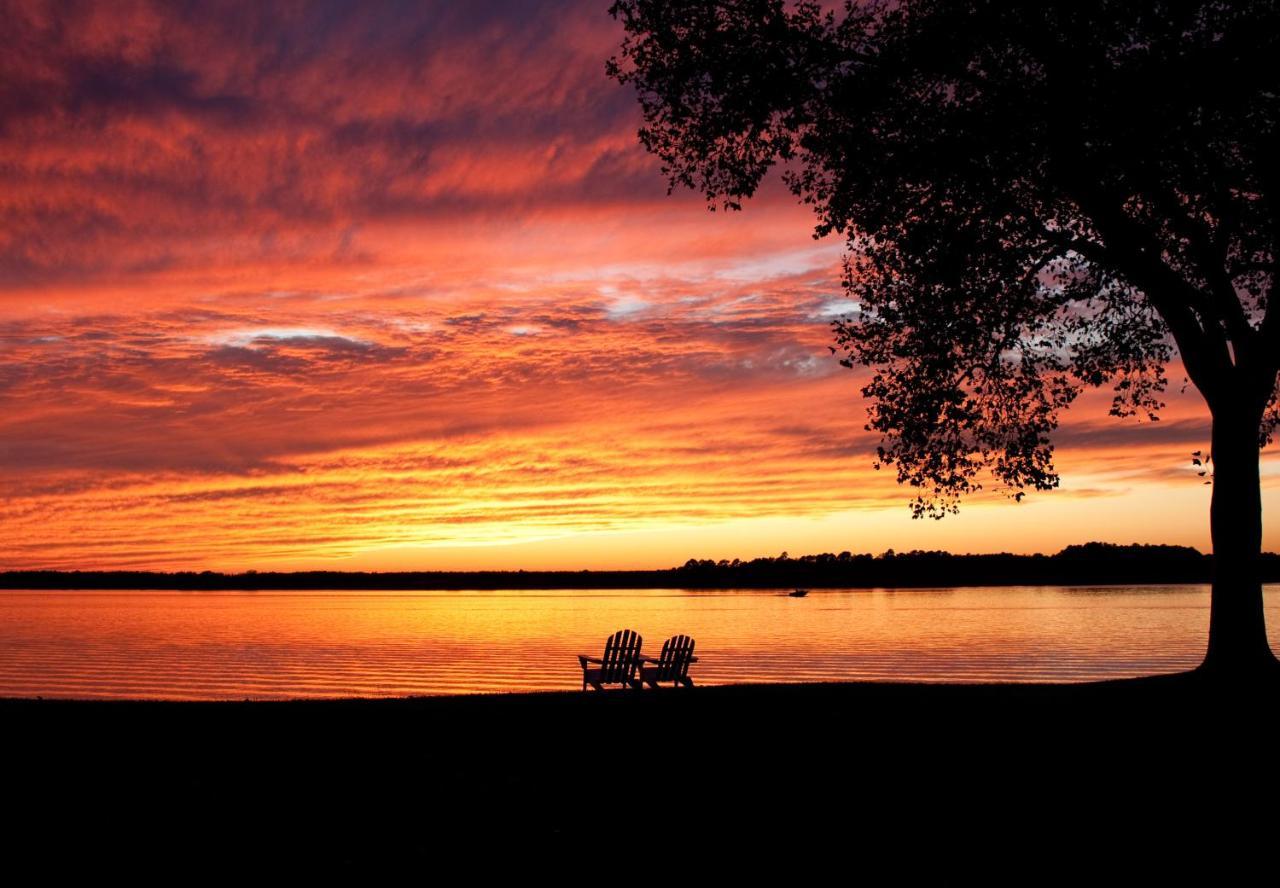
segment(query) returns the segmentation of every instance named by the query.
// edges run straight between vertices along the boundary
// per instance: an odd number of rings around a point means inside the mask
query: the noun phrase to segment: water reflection
[[[568,689],[581,686],[576,653],[598,654],[605,637],[620,627],[635,628],[654,655],[668,636],[683,632],[696,638],[700,660],[693,672],[700,684],[842,680],[1077,681],[1178,671],[1198,665],[1207,635],[1209,595],[1205,586],[816,590],[801,600],[776,590],[502,591],[412,593],[322,592],[0,592],[0,696],[97,697],[216,699],[364,696]],[[1280,639],[1280,596],[1268,587],[1267,610],[1273,648]]]

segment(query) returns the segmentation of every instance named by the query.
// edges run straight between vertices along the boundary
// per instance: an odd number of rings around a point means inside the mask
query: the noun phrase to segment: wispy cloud
[[[841,369],[828,350],[830,320],[857,309],[839,293],[841,243],[813,240],[811,213],[772,183],[743,214],[708,214],[696,195],[667,195],[656,162],[637,147],[635,99],[602,75],[619,33],[599,2],[391,3],[18,3],[0,25],[0,485],[0,567],[191,566],[333,559],[383,547],[514,542],[571,533],[832,515],[844,509],[901,509],[906,494],[870,464],[874,446],[856,390],[864,376]],[[1086,399],[1059,435],[1061,463],[1085,480],[1057,497],[1184,483],[1181,451],[1206,439],[1202,408],[1187,395],[1159,428],[1104,422],[1105,402]]]

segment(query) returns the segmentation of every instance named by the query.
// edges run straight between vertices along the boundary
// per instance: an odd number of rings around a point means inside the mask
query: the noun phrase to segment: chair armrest
[[[584,655],[577,655],[580,662],[581,668],[586,669],[588,663],[594,663],[601,664],[603,663],[602,659],[591,657]]]
[[[641,658],[640,662],[645,663],[660,664],[660,658],[654,658],[646,656]],[[698,656],[689,656],[689,663],[698,662]]]

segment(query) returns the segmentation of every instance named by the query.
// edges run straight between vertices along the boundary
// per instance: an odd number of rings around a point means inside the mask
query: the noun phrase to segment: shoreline
[[[285,589],[462,591],[534,589],[743,589],[832,588],[851,589],[989,586],[1179,584],[1212,582],[1213,557],[1186,546],[1092,543],[1070,546],[1055,554],[953,554],[942,551],[885,552],[879,555],[842,553],[741,560],[690,559],[682,566],[664,569],[555,570],[353,571],[329,570],[219,572],[215,571],[77,570],[11,570],[0,573],[0,589],[73,589],[264,590]],[[1262,582],[1280,582],[1280,554],[1263,552],[1258,565]]]
[[[1202,685],[1217,687],[1194,670],[1129,677],[1073,682],[1040,682],[996,681],[970,682],[874,680],[814,682],[779,682],[696,685],[693,689],[649,688],[637,691],[612,688],[603,692],[574,690],[503,691],[445,694],[419,694],[402,696],[211,699],[106,697],[92,698],[62,697],[0,697],[0,707],[15,705],[51,705],[201,707],[309,707],[447,706],[472,701],[486,701],[495,705],[529,706],[540,703],[577,705],[568,701],[595,699],[623,701],[649,696],[666,699],[671,695],[690,694],[705,697],[796,695],[808,696],[938,692],[964,694],[1010,693],[1015,696],[1041,694],[1086,694],[1094,692],[1138,692],[1158,686],[1176,686],[1184,690]]]
[[[812,591],[919,591],[976,588],[1116,588],[1158,586],[1212,586],[1212,578],[1129,578],[1104,579],[966,579],[868,584],[810,582],[801,584],[691,585],[667,584],[635,585],[586,584],[572,585],[539,584],[443,585],[413,584],[408,581],[345,585],[317,583],[300,585],[233,583],[203,585],[174,583],[143,585],[30,585],[7,584],[0,578],[0,592],[374,592],[439,592],[608,591],[612,592],[679,591],[694,593],[707,592],[785,592],[799,587]],[[1280,576],[1264,578],[1261,582],[1264,587],[1280,585]]]
[[[313,697],[238,699],[20,697],[0,697],[0,712],[20,710],[93,710],[144,713],[148,711],[317,713],[358,715],[374,713],[426,714],[471,711],[479,714],[544,710],[550,714],[602,708],[726,708],[760,706],[803,706],[866,703],[894,705],[923,701],[953,704],[1000,702],[1039,705],[1109,705],[1133,698],[1153,702],[1210,702],[1221,705],[1280,693],[1280,675],[1233,683],[1192,670],[1130,677],[1073,682],[966,682],[881,680],[745,683],[635,690],[612,688],[602,692],[575,690],[507,691],[379,697]]]

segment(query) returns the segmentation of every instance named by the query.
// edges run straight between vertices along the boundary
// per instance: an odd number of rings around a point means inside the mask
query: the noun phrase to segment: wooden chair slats
[[[642,637],[632,630],[624,629],[616,632],[606,640],[603,657],[578,656],[583,673],[583,691],[590,687],[602,691],[605,685],[617,684],[638,689],[645,684],[657,689],[660,682],[671,682],[674,686],[693,687],[693,682],[688,673],[690,665],[699,659],[694,655],[695,643],[691,636],[677,635],[665,640],[658,659],[646,658],[642,652]]]
[[[689,665],[697,660],[693,653],[695,645],[693,638],[683,635],[676,635],[664,642],[658,661],[649,660],[655,666],[644,666],[641,670],[641,681],[657,689],[659,682],[672,682],[677,686],[693,687],[693,681],[687,674]]]
[[[603,656],[598,659],[584,655],[578,655],[583,672],[583,691],[589,686],[602,691],[605,684],[620,684],[637,689],[641,684],[637,677],[643,658],[641,651],[642,637],[632,630],[623,629],[615,633],[607,639]],[[590,663],[599,663],[598,668],[591,668]]]

